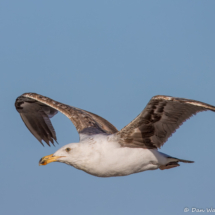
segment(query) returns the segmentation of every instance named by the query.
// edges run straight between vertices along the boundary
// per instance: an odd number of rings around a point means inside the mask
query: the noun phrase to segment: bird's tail
[[[159,167],[161,170],[173,168],[181,165],[178,164],[178,162],[189,163],[194,163],[194,161],[187,160],[175,158],[176,157],[172,157],[163,153],[161,154],[165,155],[168,159],[169,161],[166,165],[162,165]]]
[[[194,163],[194,161],[186,160],[176,158],[174,158],[178,160],[178,162],[189,163]]]

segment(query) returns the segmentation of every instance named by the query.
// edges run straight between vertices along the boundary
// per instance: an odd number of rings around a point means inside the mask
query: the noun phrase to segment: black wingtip
[[[50,144],[48,140],[44,140],[43,138],[43,140],[50,148]]]
[[[57,144],[59,145],[58,141],[55,139],[54,139]],[[54,140],[53,143],[52,143],[55,148]]]
[[[42,141],[39,141],[43,147],[44,147],[44,143],[43,145]]]
[[[53,139],[51,138],[49,141],[51,142],[53,146],[55,146],[54,143]]]

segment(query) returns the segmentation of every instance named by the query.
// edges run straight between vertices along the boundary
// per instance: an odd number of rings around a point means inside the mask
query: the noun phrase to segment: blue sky
[[[215,151],[214,126],[215,114],[211,112],[200,113],[184,124],[168,141],[160,150],[175,157],[196,161],[194,164],[182,164],[177,169],[149,171],[124,177],[112,178],[98,178],[61,163],[53,163],[46,166],[38,166],[39,158],[54,152],[65,144],[78,141],[79,137],[72,123],[62,114],[56,115],[52,121],[56,131],[59,144],[55,147],[42,147],[35,137],[28,131],[14,107],[15,99],[24,92],[35,92],[52,98],[58,101],[93,112],[107,119],[120,130],[140,113],[152,96],[160,94],[194,99],[215,105],[214,85],[215,81],[215,25],[214,1],[171,1],[93,1],[49,1],[9,1],[1,0],[0,5],[0,59],[1,119],[0,123],[1,135],[0,178],[0,213],[29,215],[48,214],[56,215],[63,214],[97,214],[108,215],[117,214],[121,215],[164,214],[182,214],[185,207],[195,207],[200,208],[215,207],[215,186],[214,155]]]

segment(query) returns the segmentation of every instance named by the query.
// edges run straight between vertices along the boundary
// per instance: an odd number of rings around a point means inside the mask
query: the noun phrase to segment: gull
[[[143,111],[131,122],[119,131],[109,122],[103,118],[93,113],[74,107],[55,101],[47,97],[34,93],[25,93],[16,99],[15,106],[26,126],[39,142],[43,145],[43,141],[50,146],[50,142],[53,146],[57,139],[55,131],[50,120],[59,111],[68,117],[74,124],[79,134],[80,142],[67,144],[58,150],[53,154],[40,158],[39,165],[45,165],[52,162],[61,162],[67,164],[92,175],[99,177],[103,177],[124,176],[148,170],[154,170],[159,169],[164,170],[180,166],[178,162],[189,163],[193,163],[193,161],[186,160],[173,157],[158,151],[158,150],[176,130],[184,122],[196,113],[208,110],[215,112],[215,107],[205,103],[193,100],[160,95],[153,96]]]

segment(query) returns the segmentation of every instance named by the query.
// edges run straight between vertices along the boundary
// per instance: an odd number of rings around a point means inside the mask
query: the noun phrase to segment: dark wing
[[[215,112],[215,107],[208,104],[192,100],[180,98],[176,98],[167,96],[154,96],[149,102],[143,111],[130,123],[122,129],[117,133],[120,142],[122,146],[129,147],[139,147],[151,149],[156,148],[160,148],[167,140],[176,130],[181,124],[195,114],[202,111],[210,110]]]
[[[76,128],[79,134],[86,134],[86,135],[102,133],[111,134],[116,133],[118,130],[110,123],[106,120],[99,116],[81,109],[66,105],[59,102],[53,100],[47,97],[33,93],[26,93],[16,98],[15,106],[25,124],[32,134],[37,138],[39,142],[43,145],[42,140],[46,142],[50,146],[49,141],[54,145],[54,140],[57,141],[56,134],[51,122],[50,119],[52,117],[59,111],[68,117],[72,121]]]

